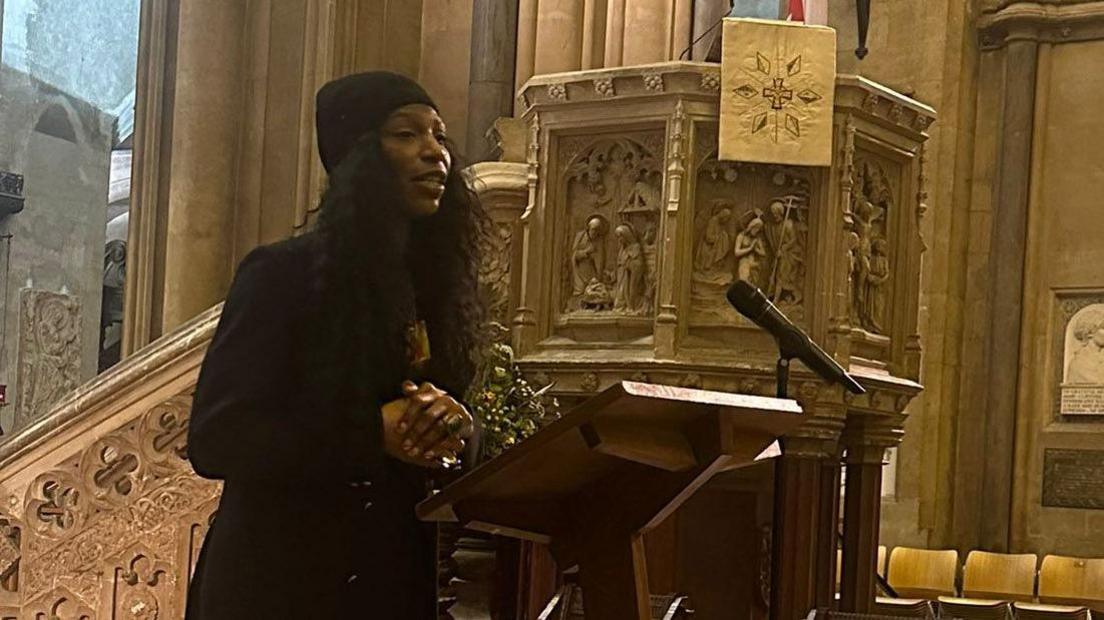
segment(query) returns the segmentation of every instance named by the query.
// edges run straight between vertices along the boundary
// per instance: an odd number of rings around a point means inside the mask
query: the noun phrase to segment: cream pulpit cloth
[[[780,21],[737,18],[725,18],[723,27],[719,143],[719,159],[723,160],[828,167],[831,163],[832,128],[836,58],[836,34],[833,28]]]

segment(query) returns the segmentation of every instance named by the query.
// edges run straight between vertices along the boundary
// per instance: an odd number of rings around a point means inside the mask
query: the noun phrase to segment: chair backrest
[[[1030,602],[1034,599],[1036,571],[1038,559],[1037,554],[1008,554],[972,551],[967,556],[964,572],[962,589],[964,597],[993,598]]]
[[[876,572],[883,577],[886,577],[887,565],[887,547],[881,544],[878,549]],[[836,591],[839,592],[841,585],[842,561],[842,549],[837,549],[836,559],[835,580]]]
[[[1039,598],[1042,603],[1063,604],[1082,604],[1104,612],[1104,558],[1090,559],[1064,556],[1048,555],[1043,560],[1039,576]]]
[[[890,555],[888,573],[888,582],[901,597],[910,598],[935,598],[941,595],[956,595],[955,581],[958,564],[958,552],[954,550],[930,550],[905,547],[895,547]]]

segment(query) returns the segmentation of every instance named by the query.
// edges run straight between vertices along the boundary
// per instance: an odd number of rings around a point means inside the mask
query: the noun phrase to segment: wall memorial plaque
[[[1048,449],[1044,453],[1043,487],[1042,502],[1044,506],[1104,510],[1104,450]]]
[[[1056,405],[1058,415],[1082,418],[1086,416],[1104,416],[1104,296],[1098,294],[1059,295],[1054,357],[1056,361],[1057,386]]]

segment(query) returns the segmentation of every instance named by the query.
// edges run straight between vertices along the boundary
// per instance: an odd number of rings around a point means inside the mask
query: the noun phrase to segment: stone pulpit
[[[720,66],[712,63],[672,63],[537,76],[519,92],[519,121],[525,128],[524,162],[480,164],[474,169],[495,220],[490,288],[498,297],[496,314],[510,322],[517,359],[530,377],[568,403],[580,401],[623,379],[760,395],[774,395],[777,348],[772,338],[736,313],[725,300],[725,290],[737,278],[753,282],[859,380],[867,393],[852,397],[795,363],[789,388],[811,419],[783,439],[783,455],[771,462],[717,476],[646,542],[652,591],[690,594],[702,617],[768,617],[791,619],[834,603],[837,542],[842,530],[842,610],[866,611],[873,601],[882,468],[886,450],[900,442],[907,404],[919,391],[920,346],[917,329],[922,217],[925,211],[924,144],[934,110],[860,76],[839,76],[836,83],[832,167],[820,168],[721,161],[717,157]]]

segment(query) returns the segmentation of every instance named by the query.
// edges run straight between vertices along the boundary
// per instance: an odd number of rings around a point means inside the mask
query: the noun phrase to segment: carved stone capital
[[[927,130],[936,118],[935,110],[929,106],[858,75],[840,75],[837,79],[835,107],[839,111],[849,111],[857,116],[868,118],[918,139],[925,135]]]
[[[1032,41],[1057,43],[1104,39],[1104,2],[1097,0],[1074,2],[1060,2],[1053,0],[1036,0],[1032,2],[999,0],[992,0],[983,4],[982,14],[977,23],[980,44],[983,49],[998,49],[1014,41]]]

